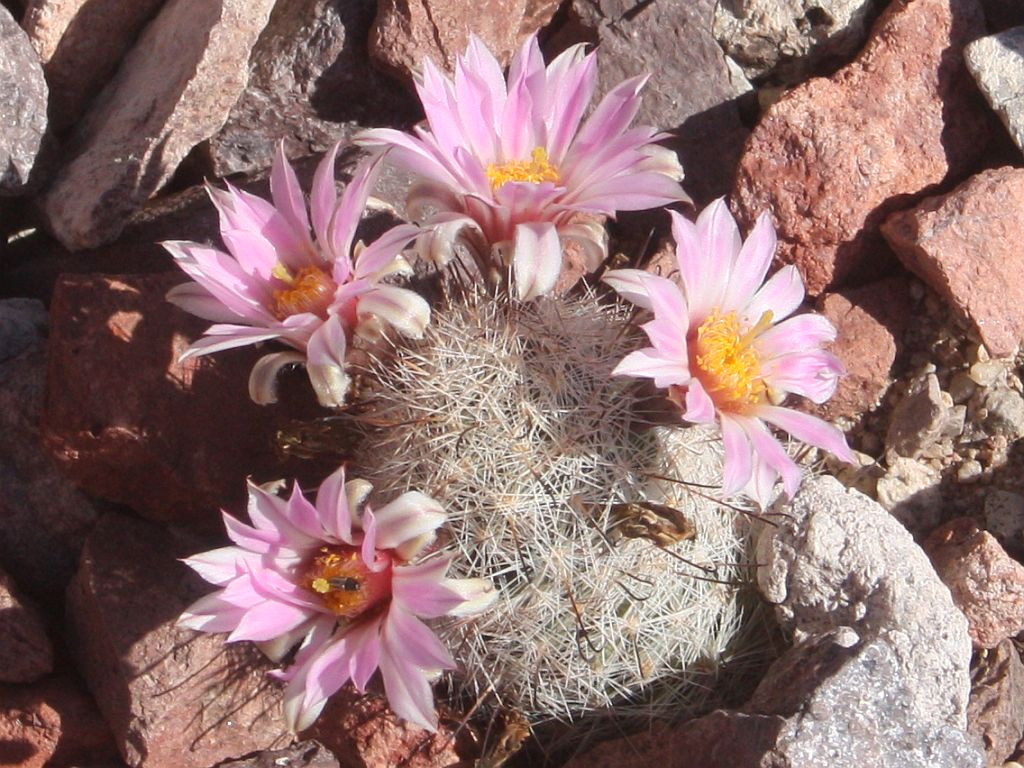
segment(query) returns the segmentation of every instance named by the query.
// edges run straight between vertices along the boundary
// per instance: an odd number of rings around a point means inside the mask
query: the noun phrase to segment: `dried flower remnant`
[[[420,335],[429,320],[429,305],[413,291],[380,282],[388,275],[409,271],[401,252],[421,233],[417,227],[407,224],[396,226],[367,247],[353,239],[381,161],[362,164],[339,200],[333,179],[337,146],[327,154],[316,170],[308,212],[297,177],[285,156],[281,145],[271,173],[272,203],[228,185],[227,191],[207,188],[220,216],[221,237],[228,253],[196,242],[172,241],[163,244],[193,281],[173,288],[166,298],[194,315],[216,322],[185,352],[186,357],[277,339],[299,351],[269,353],[256,364],[250,378],[250,394],[258,403],[274,402],[276,375],[284,365],[304,364],[322,406],[331,407],[343,405],[349,386],[345,356],[355,333],[377,329],[382,323],[412,337]]]
[[[652,345],[627,355],[613,373],[653,379],[681,409],[684,420],[701,424],[720,423],[725,452],[723,491],[729,495],[742,491],[763,506],[769,501],[776,480],[781,476],[786,494],[792,497],[801,482],[802,471],[767,427],[772,424],[804,442],[826,450],[848,462],[854,458],[841,432],[822,420],[781,405],[790,392],[820,404],[832,396],[843,369],[838,359],[820,347],[835,339],[836,329],[821,315],[809,313],[792,316],[804,298],[804,285],[795,266],[786,266],[764,282],[777,243],[770,217],[763,213],[745,243],[723,199],[705,208],[695,224],[673,212],[673,225],[680,284],[637,269],[611,270],[603,280],[628,300],[655,315],[643,327]]]
[[[463,243],[475,258],[485,278],[494,283],[511,267],[519,299],[529,299],[550,292],[559,276],[565,243],[573,240],[581,246],[589,269],[595,269],[606,255],[606,236],[601,217],[614,217],[617,211],[647,209],[688,199],[679,184],[683,172],[673,152],[655,143],[665,136],[649,126],[629,127],[639,108],[644,76],[626,79],[607,94],[584,122],[583,117],[596,87],[596,53],[585,54],[583,44],[568,49],[545,66],[535,35],[527,40],[511,62],[506,81],[498,62],[479,40],[473,37],[465,54],[457,60],[454,81],[427,60],[416,86],[427,117],[427,128],[417,127],[412,136],[392,129],[369,129],[355,139],[364,146],[390,148],[390,160],[421,177],[408,196],[407,209],[411,218],[420,219],[431,232],[420,241],[421,250],[439,265],[450,260],[455,242]]]
[[[343,466],[322,482],[313,504],[296,485],[288,500],[250,483],[248,511],[252,526],[224,514],[226,529],[234,545],[196,555],[184,561],[206,580],[222,588],[190,605],[178,623],[204,632],[230,632],[227,641],[255,641],[277,662],[299,645],[291,665],[276,675],[286,682],[284,713],[291,728],[298,732],[313,723],[329,697],[350,680],[361,693],[379,668],[390,707],[402,718],[431,730],[437,723],[430,684],[442,671],[456,668],[451,654],[422,619],[471,616],[487,609],[497,596],[489,581],[478,579],[452,579],[446,577],[451,558],[426,552],[446,516],[437,501],[412,490],[374,511],[365,501],[372,487],[362,480],[346,480]]]

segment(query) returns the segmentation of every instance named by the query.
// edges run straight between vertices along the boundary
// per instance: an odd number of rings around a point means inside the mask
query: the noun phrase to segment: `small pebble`
[[[948,391],[955,404],[961,404],[966,402],[976,391],[978,385],[971,378],[967,372],[960,371],[952,376],[948,385]]]
[[[967,460],[957,469],[957,478],[960,482],[969,483],[977,481],[983,473],[983,467],[977,460]]]
[[[970,367],[968,375],[976,384],[986,387],[993,385],[1005,370],[1004,364],[999,361],[988,360],[975,363]]]

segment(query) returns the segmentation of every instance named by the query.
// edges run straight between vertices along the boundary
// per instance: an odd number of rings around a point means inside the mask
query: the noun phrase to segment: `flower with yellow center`
[[[492,190],[496,191],[509,182],[526,182],[538,184],[545,182],[550,182],[557,185],[560,180],[559,172],[550,162],[547,150],[543,147],[537,147],[532,151],[530,160],[514,160],[503,163],[496,163],[488,165],[486,173],[491,183]]]
[[[853,458],[841,432],[826,422],[781,405],[790,392],[821,404],[833,394],[842,370],[841,362],[821,347],[835,339],[835,328],[822,316],[811,313],[792,316],[804,298],[803,280],[794,266],[785,266],[764,282],[777,243],[770,216],[762,214],[746,243],[741,240],[737,226],[722,199],[702,211],[695,224],[673,212],[673,228],[678,266],[678,283],[640,270],[612,270],[603,279],[629,301],[653,312],[654,318],[642,326],[652,345],[627,355],[612,373],[653,379],[656,386],[666,388],[687,422],[720,424],[725,450],[723,489],[728,496],[742,490],[764,506],[771,497],[774,483],[781,477],[788,496],[800,486],[801,470],[766,425],[780,428],[797,439],[829,451],[845,461]]]
[[[390,592],[390,567],[374,572],[363,562],[358,548],[342,545],[322,546],[306,567],[302,580],[303,585],[319,596],[325,606],[337,616],[351,618],[361,615],[377,605]]]

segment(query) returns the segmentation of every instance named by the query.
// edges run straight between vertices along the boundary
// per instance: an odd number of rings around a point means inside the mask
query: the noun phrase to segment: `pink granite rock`
[[[837,327],[838,335],[830,350],[845,364],[847,374],[841,380],[834,396],[822,406],[809,408],[828,420],[843,417],[855,419],[873,408],[889,386],[891,368],[902,345],[901,340],[910,319],[910,301],[907,282],[904,278],[891,278],[858,288],[822,296],[818,309]]]
[[[740,163],[732,197],[733,208],[748,228],[763,209],[772,212],[779,232],[779,261],[799,265],[812,296],[842,286],[854,273],[862,281],[887,269],[878,227],[888,214],[933,191],[946,179],[962,177],[985,146],[992,122],[962,61],[962,47],[984,33],[984,19],[976,0],[895,0],[878,21],[866,46],[854,61],[829,78],[813,79],[793,89],[767,111],[752,134]]]
[[[118,764],[117,752],[108,727],[101,717],[95,703],[77,680],[67,675],[54,675],[29,686],[0,685],[0,765],[22,768],[67,768],[71,766],[114,766]]]
[[[506,63],[524,39],[548,23],[560,5],[557,0],[416,0],[409,2],[398,0],[378,0],[377,18],[370,34],[370,53],[376,62],[398,77],[411,82],[412,72],[420,67],[423,59],[428,57],[444,69],[453,70],[456,57],[464,52],[471,34],[478,36],[499,60]]]
[[[70,250],[78,250],[114,240],[123,228],[126,218],[171,178],[178,165],[195,145],[214,134],[224,123],[248,80],[248,56],[272,9],[274,0],[168,0],[124,59],[117,75],[83,121],[75,140],[76,156],[62,169],[43,200],[44,213],[54,234]]]
[[[927,198],[915,208],[892,215],[883,223],[882,232],[902,261],[957,311],[971,320],[992,356],[1005,356],[1014,353],[1024,335],[1024,257],[1020,247],[1024,239],[1024,168],[1003,167],[987,170],[967,180],[947,195]]]
[[[409,768],[440,768],[457,764],[467,756],[458,754],[456,731],[442,720],[438,732],[432,733],[400,721],[392,714],[383,695],[372,693],[363,696],[348,685],[330,699],[324,711],[308,732],[309,736],[322,743],[336,755],[342,768],[389,768],[400,765]]]
[[[992,535],[979,529],[971,518],[958,518],[943,525],[932,533],[924,545],[939,576],[948,587],[957,606],[968,619],[970,636],[976,648],[994,648],[1005,639],[1016,635],[1024,629],[1024,567],[1007,554]]]
[[[324,463],[284,458],[280,453],[276,433],[294,421],[323,416],[304,374],[296,371],[283,377],[280,404],[260,407],[249,400],[247,382],[251,366],[268,349],[249,348],[178,362],[179,355],[210,324],[165,302],[164,294],[184,277],[177,272],[142,276],[65,276],[57,286],[51,307],[50,354],[42,432],[60,466],[88,493],[129,505],[148,519],[206,521],[219,529],[219,507],[244,501],[246,476],[263,482],[289,476],[316,482],[340,462],[340,455]]]
[[[80,568],[68,591],[69,645],[126,762],[134,768],[206,768],[222,761],[290,743],[281,710],[281,687],[265,675],[272,666],[250,643],[226,644],[223,635],[204,634],[175,626],[178,616],[191,602],[210,591],[209,586],[177,559],[205,549],[210,542],[177,535],[154,524],[112,512],[99,520],[84,549]]]
[[[145,24],[156,14],[164,0],[135,0],[131,3],[120,0],[30,0],[21,22],[41,60],[50,90],[50,107],[51,123],[58,132],[71,127],[92,100],[113,75],[123,55],[129,50]]]

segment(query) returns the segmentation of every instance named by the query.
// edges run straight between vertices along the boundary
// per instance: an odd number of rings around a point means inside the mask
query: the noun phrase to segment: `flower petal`
[[[431,534],[446,521],[446,515],[441,505],[434,499],[418,491],[409,491],[375,511],[377,528],[377,547],[381,549],[395,549],[410,541],[417,540],[425,534]]]
[[[777,238],[771,215],[767,212],[762,212],[753,229],[742,246],[736,259],[735,265],[730,275],[722,306],[728,310],[744,307],[762,283],[773,258],[777,245]]]
[[[342,465],[321,483],[317,492],[315,505],[323,530],[338,541],[351,545],[355,543],[352,531],[353,517],[346,488],[346,466]]]
[[[716,409],[714,403],[699,380],[694,378],[688,383],[685,399],[686,408],[683,414],[684,419],[693,423],[704,424],[710,424],[714,422],[716,415]]]
[[[339,407],[344,404],[351,382],[346,372],[346,353],[348,341],[344,326],[340,318],[332,316],[315,331],[310,338],[307,348],[307,373],[314,390],[321,405],[328,408]]]
[[[518,298],[522,301],[528,301],[548,293],[554,288],[562,268],[562,248],[557,230],[553,224],[544,222],[518,224],[515,229],[512,262]]]
[[[753,469],[752,452],[753,448],[744,430],[731,415],[721,414],[721,429],[724,451],[723,484],[723,493],[727,496],[731,496],[739,492],[750,482]]]
[[[788,265],[776,272],[756,293],[741,313],[741,317],[747,324],[752,326],[758,322],[765,312],[771,311],[774,322],[778,323],[793,313],[802,303],[804,296],[804,285],[801,275],[795,266]]]
[[[277,377],[281,370],[289,366],[305,364],[306,356],[301,353],[293,351],[285,351],[264,355],[256,362],[251,370],[248,382],[248,388],[250,399],[258,405],[272,404],[277,402]]]
[[[383,285],[375,288],[359,297],[357,305],[357,314],[360,325],[372,319],[392,327],[403,335],[412,338],[421,338],[430,318],[430,308],[426,301],[418,294],[411,290],[389,285]]]
[[[856,460],[846,441],[845,435],[837,428],[821,419],[792,409],[775,406],[760,406],[757,411],[758,416],[787,432],[798,440],[828,451],[843,461],[852,463]]]

